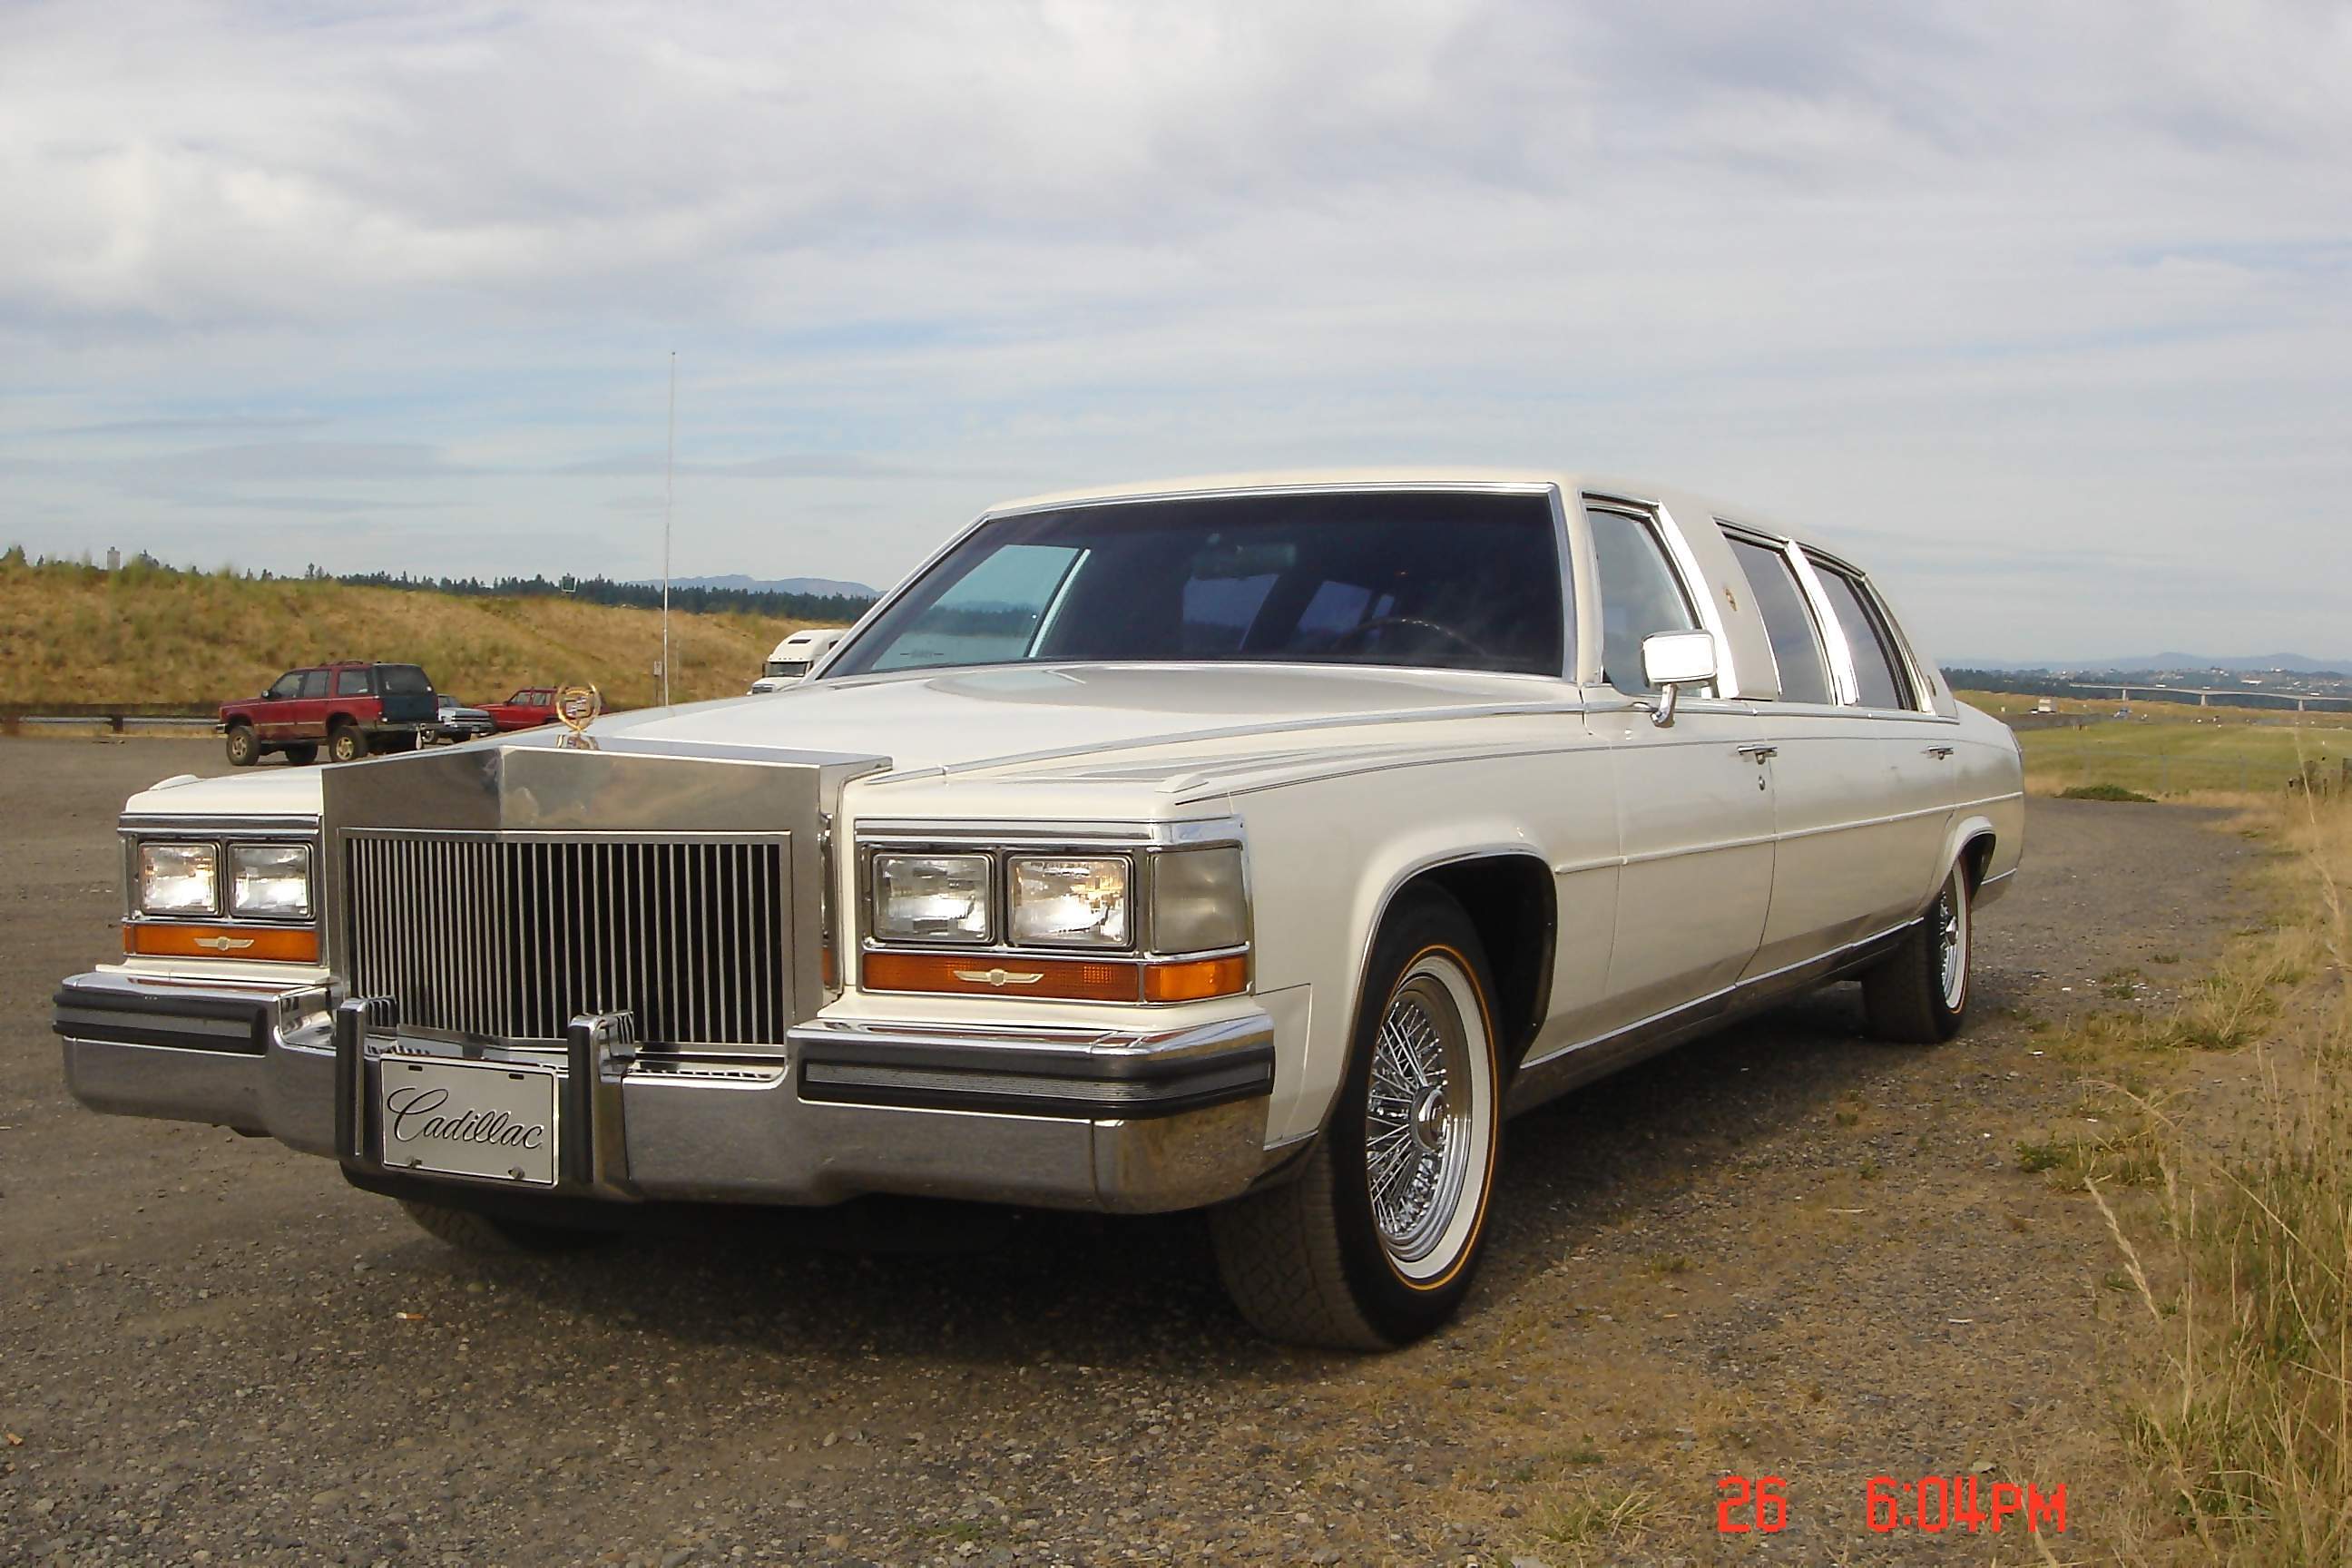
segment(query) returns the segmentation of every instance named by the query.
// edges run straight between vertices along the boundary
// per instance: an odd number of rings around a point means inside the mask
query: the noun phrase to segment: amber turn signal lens
[[[867,952],[863,960],[862,984],[868,990],[1018,996],[1071,1000],[1135,1002],[1139,994],[1137,966],[1132,963],[993,954],[950,955]]]
[[[133,956],[227,958],[297,963],[317,963],[320,954],[320,936],[315,929],[219,926],[135,922],[123,925],[123,952]]]
[[[1221,957],[1155,963],[1145,970],[1145,996],[1148,1001],[1164,1003],[1201,1000],[1237,994],[1247,988],[1247,962],[1242,954]]]

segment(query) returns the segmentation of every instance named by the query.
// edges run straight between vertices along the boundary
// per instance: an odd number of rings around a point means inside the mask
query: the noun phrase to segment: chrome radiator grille
[[[345,944],[354,994],[394,997],[403,1028],[521,1041],[560,1041],[574,1015],[628,1011],[636,1019],[638,1039],[653,1046],[781,1045],[786,1036],[790,976],[788,842],[783,837],[713,836],[666,838],[358,833],[345,835]]]

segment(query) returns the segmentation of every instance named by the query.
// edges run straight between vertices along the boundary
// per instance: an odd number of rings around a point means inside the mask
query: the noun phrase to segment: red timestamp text
[[[1719,1533],[1774,1533],[1785,1528],[1788,1521],[1786,1481],[1777,1474],[1757,1478],[1732,1475],[1722,1478],[1717,1483],[1718,1498],[1717,1521]]]
[[[1887,1476],[1872,1477],[1865,1488],[1865,1521],[1872,1531],[1885,1534],[1908,1528],[1933,1534],[1950,1530],[2001,1531],[2006,1524],[2016,1523],[2031,1533],[2066,1531],[2066,1489],[2062,1482],[2045,1493],[2037,1485],[1996,1481],[1981,1485],[1978,1474],[1927,1476],[1901,1483]]]

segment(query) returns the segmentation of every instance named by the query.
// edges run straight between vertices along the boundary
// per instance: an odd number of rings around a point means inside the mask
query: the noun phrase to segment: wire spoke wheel
[[[1220,1272],[1237,1306],[1264,1332],[1296,1342],[1359,1350],[1386,1350],[1415,1341],[1452,1318],[1471,1288],[1480,1258],[1502,1130],[1502,1076],[1491,998],[1496,994],[1478,931],[1454,898],[1431,887],[1400,894],[1374,939],[1350,1026],[1349,1050],[1325,1129],[1291,1178],[1211,1210]]]
[[[1381,1245],[1406,1274],[1437,1250],[1460,1206],[1474,1152],[1470,1098],[1454,1090],[1472,1072],[1470,1038],[1454,995],[1438,974],[1415,967],[1394,990],[1375,1039],[1371,1083],[1364,1121],[1366,1184]]]
[[[1958,1009],[1966,996],[1969,952],[1969,912],[1967,890],[1962,882],[1963,872],[1956,867],[1939,899],[1935,914],[1939,983],[1946,1008]]]
[[[1865,1011],[1872,1034],[1885,1041],[1933,1045],[1953,1037],[1963,1025],[1972,982],[1973,851],[1964,851],[1950,868],[1933,902],[1897,944],[1863,976]]]

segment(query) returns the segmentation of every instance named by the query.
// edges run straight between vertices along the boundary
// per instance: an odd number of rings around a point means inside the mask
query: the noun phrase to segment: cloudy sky
[[[2249,0],[1964,0],[1916,4],[1164,3],[361,5],[0,0],[0,537],[49,553],[142,547],[189,563],[467,572],[657,572],[668,353],[678,354],[677,570],[891,579],[991,499],[1102,479],[1328,462],[1511,463],[1654,474],[1801,521],[1873,566],[1944,657],[2352,648],[2352,6]]]

